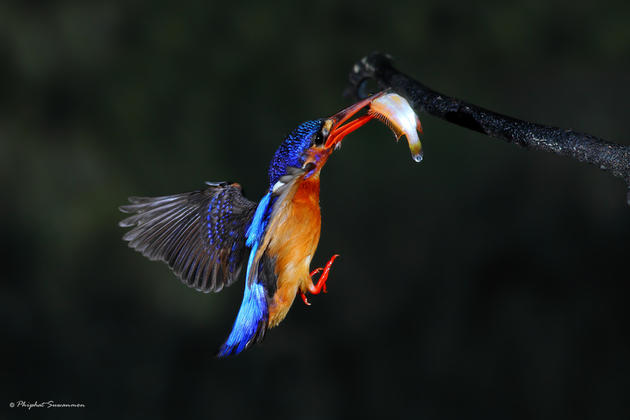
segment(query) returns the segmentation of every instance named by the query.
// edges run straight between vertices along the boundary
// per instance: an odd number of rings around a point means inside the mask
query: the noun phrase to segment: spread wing
[[[245,235],[246,228],[256,209],[256,204],[243,196],[240,184],[208,183],[209,187],[202,190],[162,197],[129,197],[130,204],[119,207],[122,212],[134,214],[119,222],[119,226],[133,228],[122,237],[130,246],[152,260],[160,260],[166,262],[185,284],[203,292],[217,292],[235,281],[248,254]]]

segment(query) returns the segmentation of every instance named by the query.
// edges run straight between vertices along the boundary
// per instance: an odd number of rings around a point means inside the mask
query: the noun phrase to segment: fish
[[[397,142],[404,135],[407,139],[412,158],[416,162],[421,162],[423,159],[423,151],[419,136],[423,131],[419,118],[407,100],[401,96],[395,93],[390,92],[382,94],[376,95],[369,105],[368,114],[382,122],[391,129],[394,134]]]

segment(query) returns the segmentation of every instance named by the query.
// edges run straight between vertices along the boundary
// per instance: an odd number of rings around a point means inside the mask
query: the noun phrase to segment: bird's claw
[[[304,292],[300,291],[299,293],[300,293],[301,298],[303,301],[305,305],[310,306],[311,304],[308,300]]]
[[[312,277],[316,274],[320,272],[321,270],[322,272],[322,267],[320,267],[316,269],[311,272],[310,275]]]

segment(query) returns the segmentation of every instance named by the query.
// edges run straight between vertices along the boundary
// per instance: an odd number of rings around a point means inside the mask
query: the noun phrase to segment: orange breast
[[[270,254],[276,257],[277,290],[269,307],[269,327],[273,327],[283,320],[291,306],[299,289],[306,291],[311,281],[309,273],[310,263],[317,247],[320,235],[321,219],[319,204],[319,177],[317,173],[310,178],[301,182],[290,204],[286,209],[283,219],[269,245],[268,250]]]

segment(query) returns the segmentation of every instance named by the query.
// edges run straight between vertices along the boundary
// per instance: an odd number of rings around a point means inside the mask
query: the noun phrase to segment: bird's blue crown
[[[288,167],[302,167],[305,152],[310,148],[313,136],[323,127],[323,120],[311,120],[303,123],[290,133],[276,151],[270,165],[269,171],[270,189],[277,182],[279,178],[286,174]]]

